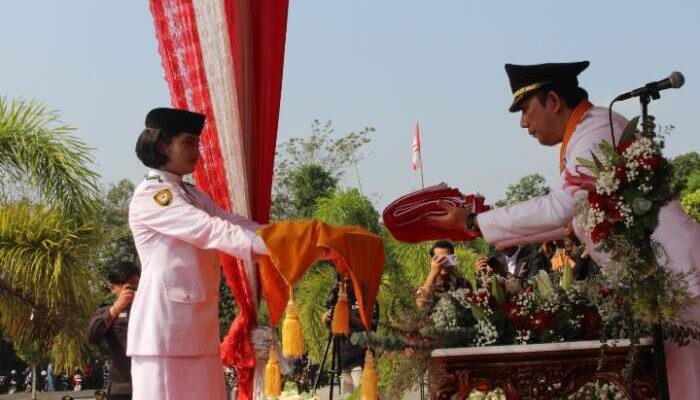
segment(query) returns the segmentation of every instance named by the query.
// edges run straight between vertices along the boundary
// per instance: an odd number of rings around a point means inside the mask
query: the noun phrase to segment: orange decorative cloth
[[[379,288],[384,262],[384,246],[382,238],[360,227],[344,227],[330,226],[321,221],[279,221],[257,231],[269,250],[269,257],[262,257],[260,261],[260,274],[263,293],[267,301],[272,327],[277,324],[287,304],[290,286],[297,282],[312,265],[321,259],[330,259],[342,275],[348,274],[352,282],[359,308],[360,317],[366,329],[370,331],[372,314]]]

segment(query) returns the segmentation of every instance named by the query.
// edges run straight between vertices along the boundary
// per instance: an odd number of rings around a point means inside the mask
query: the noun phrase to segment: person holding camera
[[[109,290],[116,296],[116,300],[111,304],[104,305],[97,310],[91,320],[87,330],[87,339],[94,344],[106,344],[109,360],[109,372],[110,382],[108,391],[109,399],[129,400],[132,394],[131,377],[131,365],[130,360],[126,353],[126,341],[130,307],[134,299],[140,278],[140,270],[136,265],[130,262],[120,262],[110,267],[107,275]]]
[[[419,287],[416,293],[416,305],[420,310],[432,307],[443,294],[450,291],[462,288],[470,288],[469,283],[463,277],[459,276],[456,270],[457,260],[454,251],[454,246],[450,241],[442,240],[434,243],[429,252],[430,258],[430,271],[423,285]]]

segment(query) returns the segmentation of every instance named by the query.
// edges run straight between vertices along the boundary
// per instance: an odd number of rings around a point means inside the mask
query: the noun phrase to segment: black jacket
[[[539,247],[528,245],[521,248],[516,260],[516,268],[513,274],[522,285],[526,284],[530,278],[538,274],[540,270],[544,270],[549,273],[551,270],[551,265],[549,260],[543,252],[539,250]],[[489,264],[495,272],[503,276],[508,276],[509,274],[507,266],[507,262],[503,254],[489,258]]]
[[[94,344],[105,344],[109,357],[109,372],[110,380],[109,393],[112,395],[128,395],[132,394],[131,378],[131,365],[130,358],[126,356],[126,344],[128,320],[128,311],[121,313],[109,326],[110,316],[109,312],[110,304],[100,308],[96,311],[91,320],[87,330],[87,337],[90,342]]]

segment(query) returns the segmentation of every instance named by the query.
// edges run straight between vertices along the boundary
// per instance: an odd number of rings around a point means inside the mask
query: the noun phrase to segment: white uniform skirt
[[[133,393],[132,400],[226,400],[225,380],[222,366],[217,355],[211,356],[190,356],[180,357],[158,356],[131,356],[131,369]]]

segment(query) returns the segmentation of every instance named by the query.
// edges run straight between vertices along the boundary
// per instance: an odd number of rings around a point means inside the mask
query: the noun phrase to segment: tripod
[[[329,400],[333,400],[333,390],[336,378],[339,377],[342,371],[342,350],[340,344],[341,336],[333,334],[331,327],[329,323],[328,329],[329,331],[320,365],[315,378],[311,393],[315,394],[321,374],[330,350],[331,350],[331,358],[329,372],[330,381]],[[335,304],[338,300],[341,281],[342,279],[340,275],[336,273],[336,280],[329,305]],[[329,321],[333,321],[335,307],[331,306],[329,309]]]
[[[323,372],[323,367],[325,364],[329,350],[331,350],[331,359],[329,371],[330,382],[329,395],[329,400],[333,400],[333,391],[335,380],[340,374],[342,370],[342,361],[339,349],[339,336],[333,334],[329,329],[329,334],[321,361],[313,386],[311,393],[315,394],[320,377]],[[331,320],[333,311],[331,309]]]

